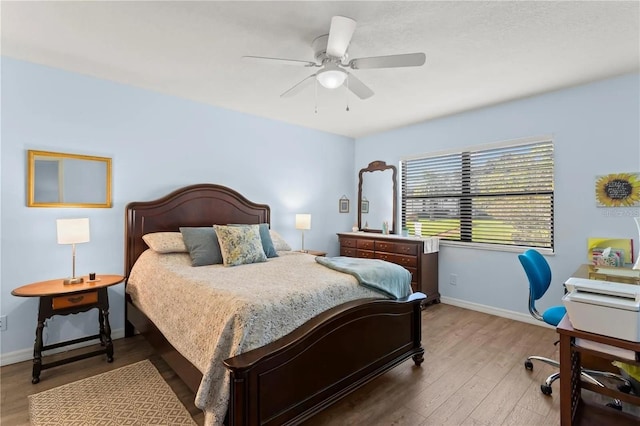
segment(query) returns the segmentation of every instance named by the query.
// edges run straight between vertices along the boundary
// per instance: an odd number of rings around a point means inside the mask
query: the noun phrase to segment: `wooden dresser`
[[[424,242],[420,239],[395,235],[386,235],[374,233],[357,232],[337,233],[339,239],[341,256],[380,259],[400,265],[408,269],[412,276],[411,286],[414,291],[419,291],[427,295],[427,303],[439,303],[440,299],[438,288],[438,252],[424,254]]]

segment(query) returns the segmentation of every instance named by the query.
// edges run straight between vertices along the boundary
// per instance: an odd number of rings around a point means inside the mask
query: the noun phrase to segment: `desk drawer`
[[[77,294],[73,294],[65,296],[54,297],[52,300],[52,308],[55,310],[73,307],[86,305],[93,304],[97,303],[98,299],[98,294],[97,290],[92,292],[83,293]]]

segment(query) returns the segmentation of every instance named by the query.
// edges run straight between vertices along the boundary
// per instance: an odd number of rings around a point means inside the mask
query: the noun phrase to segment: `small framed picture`
[[[362,200],[361,205],[361,211],[363,214],[368,213],[369,213],[369,201],[367,200]]]
[[[341,198],[339,201],[339,213],[349,213],[349,199],[345,198]]]

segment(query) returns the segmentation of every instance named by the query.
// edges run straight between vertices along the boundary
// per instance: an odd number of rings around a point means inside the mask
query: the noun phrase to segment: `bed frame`
[[[421,345],[421,314],[420,301],[397,301],[378,299],[364,299],[346,303],[324,312],[275,342],[223,361],[231,376],[230,400],[227,415],[227,425],[269,425],[298,424],[390,369],[411,357],[418,366],[423,362],[424,350]],[[127,279],[136,260],[147,247],[142,238],[145,233],[165,231],[178,231],[179,226],[210,226],[214,224],[243,223],[249,224],[270,223],[270,209],[267,205],[253,203],[232,189],[214,184],[198,184],[179,189],[162,198],[153,201],[129,203],[126,208],[125,265]],[[126,292],[125,335],[130,338],[137,331],[141,333],[190,388],[196,393],[203,374],[174,349],[150,320],[132,302]]]

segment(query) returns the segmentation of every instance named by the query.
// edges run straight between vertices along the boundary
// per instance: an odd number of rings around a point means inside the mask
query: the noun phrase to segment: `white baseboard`
[[[485,313],[535,325],[554,329],[556,328],[543,322],[535,319],[532,316],[518,312],[503,309],[485,305],[475,303],[449,297],[441,296],[441,303],[447,304],[467,309]]]
[[[0,355],[0,366],[8,365],[33,359],[33,347]],[[46,355],[63,352],[79,348],[94,345],[100,341],[97,339],[92,340],[50,350],[46,351]],[[124,328],[111,331],[112,340],[123,338],[125,334]]]

